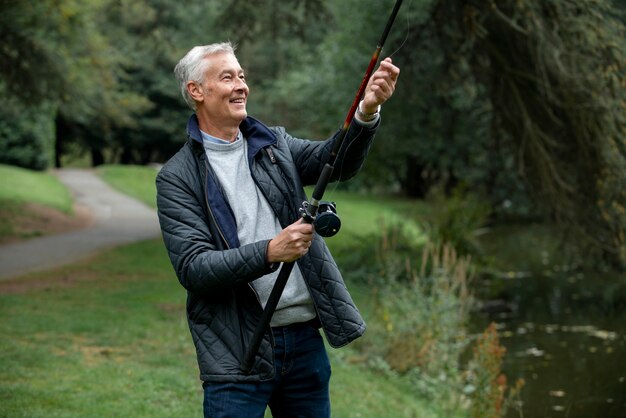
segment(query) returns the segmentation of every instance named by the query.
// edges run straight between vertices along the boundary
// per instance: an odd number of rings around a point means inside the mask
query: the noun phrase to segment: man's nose
[[[248,91],[248,87],[245,81],[240,78],[237,78],[237,81],[235,86],[236,90],[244,91]]]

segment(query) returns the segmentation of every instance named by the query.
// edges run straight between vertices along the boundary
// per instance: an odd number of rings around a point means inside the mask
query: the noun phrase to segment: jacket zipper
[[[207,193],[205,193],[205,202],[210,215],[223,241],[228,249],[230,249],[230,246],[223,233],[213,213],[210,205],[208,201]],[[252,290],[262,310],[263,308],[260,298],[258,294],[254,288],[250,283],[247,283],[248,287]],[[207,166],[205,164],[205,173],[206,179],[205,190],[208,190],[208,185],[209,171]]]
[[[205,202],[210,215],[223,241],[228,249],[230,249],[230,246],[223,233],[213,213],[210,205],[208,201],[207,193],[205,191]],[[251,290],[255,296],[258,302],[262,310],[263,308],[260,299],[259,295],[250,283],[246,283]],[[205,174],[206,178],[205,185],[205,190],[208,190],[208,186],[209,172],[208,168],[205,164]],[[270,332],[271,338],[272,347],[275,345],[273,336]],[[242,343],[244,342],[243,334],[240,326],[240,332]],[[242,321],[241,317],[241,313],[238,308],[238,314],[240,317],[240,322]],[[245,354],[245,349],[241,354],[242,358]]]
[[[266,147],[265,148],[265,149],[269,157],[272,164],[276,164],[277,162],[277,161],[273,152],[270,146]]]

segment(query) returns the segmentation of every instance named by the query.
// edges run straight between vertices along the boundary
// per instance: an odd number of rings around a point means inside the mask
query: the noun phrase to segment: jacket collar
[[[264,124],[258,120],[252,117],[248,117],[243,120],[239,127],[244,137],[248,143],[248,156],[249,160],[252,160],[260,150],[268,146],[273,145],[278,141],[274,133]],[[193,114],[189,119],[187,125],[187,136],[194,141],[202,144],[202,137],[199,126],[198,120],[196,114]]]

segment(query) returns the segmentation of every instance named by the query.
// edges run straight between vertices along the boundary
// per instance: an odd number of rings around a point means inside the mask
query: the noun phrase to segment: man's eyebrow
[[[245,71],[242,69],[237,70],[235,69],[224,69],[219,73],[219,77],[220,76],[227,74],[239,74],[237,75],[245,74]]]

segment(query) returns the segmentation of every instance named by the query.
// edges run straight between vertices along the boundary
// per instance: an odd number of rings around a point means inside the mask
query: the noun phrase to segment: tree
[[[8,94],[21,100],[31,119],[40,116],[35,114],[41,107],[54,109],[45,116],[54,118],[56,127],[56,164],[60,166],[60,155],[65,141],[79,141],[91,150],[95,164],[103,161],[102,152],[110,141],[110,134],[112,126],[129,126],[133,124],[132,114],[140,113],[150,105],[141,95],[120,89],[120,78],[124,75],[117,70],[125,58],[109,46],[107,38],[97,25],[97,17],[111,5],[111,0],[86,1],[74,0],[43,0],[39,2],[11,1],[0,1],[0,34],[3,44],[0,53],[3,57],[0,73],[4,87]],[[53,135],[48,134],[47,142],[53,142]]]
[[[54,92],[61,80],[63,69],[56,57],[54,49],[46,41],[46,37],[52,33],[58,31],[61,22],[48,17],[48,13],[52,6],[52,1],[43,0],[35,3],[23,0],[0,0],[0,42],[2,46],[0,50],[0,73],[6,93],[26,101],[39,100],[43,98],[54,98]]]
[[[518,171],[533,199],[549,219],[564,227],[576,241],[591,249],[613,264],[626,265],[626,218],[624,208],[626,199],[626,77],[624,70],[626,63],[626,33],[623,21],[609,1],[597,0],[570,1],[566,0],[515,2],[511,1],[495,3],[487,1],[459,2],[442,0],[438,3],[445,11],[438,21],[443,25],[452,18],[458,30],[449,32],[448,41],[467,51],[474,73],[480,74],[489,91],[493,112],[493,136],[501,136],[515,152]]]
[[[499,158],[484,158],[487,153],[497,154],[498,148],[489,146],[490,105],[486,89],[476,82],[467,61],[458,60],[459,53],[446,45],[439,28],[432,17],[434,1],[422,0],[410,8],[401,9],[382,55],[390,55],[402,70],[397,91],[383,109],[383,123],[363,173],[352,185],[359,183],[369,187],[395,188],[412,197],[424,197],[437,185],[443,183],[449,191],[462,181],[478,186],[485,183],[485,177],[495,178],[496,166],[506,164]],[[307,50],[301,59],[302,64],[274,83],[272,109],[283,109],[292,130],[305,136],[324,136],[338,128],[342,122],[394,2],[377,2],[365,8],[358,7],[358,1],[332,3],[333,27],[315,49]],[[500,190],[497,186],[514,184],[514,181],[492,181],[495,197]],[[503,193],[493,199],[504,200]]]
[[[58,22],[46,19],[46,13],[51,3],[46,1],[34,3],[18,0],[1,0],[0,5],[0,94],[4,97],[0,109],[0,162],[40,170],[47,167],[52,157],[53,145],[49,120],[52,114],[50,103],[54,97],[62,78],[62,68],[55,56],[54,50],[45,41],[45,34],[54,29]]]
[[[59,106],[56,121],[58,154],[64,153],[62,145],[64,140],[76,141],[90,152],[93,166],[105,163],[104,151],[112,146],[116,131],[122,128],[131,129],[137,126],[137,117],[153,107],[143,93],[126,88],[124,81],[127,76],[124,65],[133,57],[112,43],[113,34],[118,30],[114,25],[107,25],[108,21],[102,19],[117,3],[111,0],[94,1],[71,4],[76,7],[61,13],[72,16],[71,24],[63,28],[65,42],[57,47],[58,53],[66,64],[67,70],[62,84],[58,102]]]
[[[517,214],[539,214],[571,233],[570,242],[583,243],[586,250],[593,249],[612,262],[626,261],[624,204],[626,196],[625,126],[624,25],[617,8],[605,0],[569,1],[565,0],[513,2],[423,0],[412,10],[402,10],[396,22],[409,21],[407,32],[397,22],[383,56],[401,47],[394,59],[402,69],[398,91],[384,109],[379,138],[365,168],[365,185],[398,185],[404,193],[414,196],[426,196],[434,186],[441,185],[449,192],[461,183],[488,198],[496,212],[512,204]],[[363,10],[346,1],[332,5],[336,28],[328,32],[318,48],[306,51],[301,65],[274,84],[275,106],[294,116],[286,120],[305,135],[326,132],[338,126],[378,35],[374,28],[381,26],[391,6],[381,1]]]

